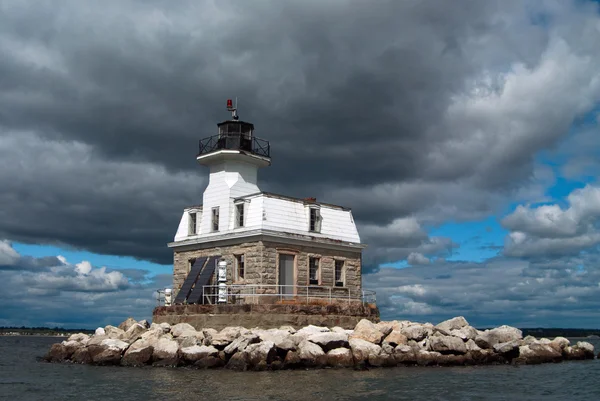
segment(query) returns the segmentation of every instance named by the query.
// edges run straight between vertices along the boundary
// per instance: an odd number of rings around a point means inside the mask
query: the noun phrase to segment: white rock
[[[76,341],[81,343],[84,345],[86,345],[90,338],[90,336],[86,334],[82,333],[78,333],[76,334],[71,334],[73,335],[69,336],[68,341]]]
[[[188,332],[197,332],[193,326],[187,323],[179,323],[173,326],[172,326],[170,330],[173,337],[180,337],[183,333]]]
[[[312,342],[306,341],[302,341],[299,345],[298,355],[303,362],[310,364],[320,364],[326,362],[325,353],[322,348],[318,345]]]
[[[355,326],[353,334],[349,337],[353,338],[360,339],[370,342],[374,344],[380,344],[385,335],[380,331],[377,325],[366,319],[363,319]]]
[[[95,336],[102,336],[106,335],[104,328],[100,327],[98,327],[95,331]]]
[[[309,335],[325,332],[329,332],[330,330],[329,328],[320,326],[309,325],[309,326],[304,327],[297,331],[296,334]]]
[[[435,328],[442,330],[449,333],[452,330],[459,330],[464,327],[468,326],[468,322],[466,320],[463,316],[459,316],[442,322],[435,326]]]
[[[194,362],[209,356],[218,356],[219,351],[214,347],[210,346],[198,345],[194,345],[194,346],[183,348],[180,351],[184,359],[189,362]]]
[[[326,352],[333,349],[344,347],[348,345],[348,335],[345,333],[328,332],[324,333],[320,333],[311,335],[306,339],[318,345]]]
[[[125,351],[129,346],[129,344],[128,343],[121,340],[115,339],[109,339],[102,340],[101,345],[111,350],[117,350],[121,352]]]
[[[356,361],[359,362],[368,360],[370,355],[379,355],[381,352],[381,347],[368,341],[358,338],[350,338],[349,343],[353,355]]]

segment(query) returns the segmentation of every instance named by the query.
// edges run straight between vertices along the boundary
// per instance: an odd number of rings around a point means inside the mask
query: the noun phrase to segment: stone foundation
[[[287,305],[283,304],[207,305],[184,305],[162,306],[155,308],[153,312],[153,323],[167,323],[174,325],[180,323],[188,323],[198,330],[205,328],[213,328],[219,330],[230,326],[259,327],[266,329],[284,326],[301,327],[309,325],[332,327],[338,326],[347,329],[353,329],[361,319],[367,319],[375,323],[380,321],[378,308],[374,305],[353,302],[323,305],[307,305],[299,304]]]

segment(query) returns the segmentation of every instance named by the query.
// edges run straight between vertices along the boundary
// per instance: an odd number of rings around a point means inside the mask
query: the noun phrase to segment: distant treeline
[[[44,327],[0,327],[0,335],[2,335],[17,333],[21,335],[69,335],[75,333],[83,333],[90,334],[94,333],[94,330],[84,329],[68,329],[56,327],[52,328]]]

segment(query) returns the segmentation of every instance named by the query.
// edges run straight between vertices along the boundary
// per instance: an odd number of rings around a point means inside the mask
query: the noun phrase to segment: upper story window
[[[219,231],[219,207],[215,207],[213,208],[212,209],[212,231]]]
[[[337,287],[345,287],[345,264],[343,260],[335,260],[335,270],[334,285]]]
[[[244,227],[244,203],[240,203],[235,205],[235,227]]]
[[[320,209],[316,207],[310,207],[309,209],[310,213],[309,222],[309,231],[312,232],[317,232],[317,233],[321,232],[321,224],[322,218],[320,213]]]
[[[319,285],[320,283],[320,262],[319,258],[314,257],[310,257],[309,260],[309,285]]]
[[[188,235],[195,235],[197,232],[197,212],[193,211],[189,213],[189,218]]]

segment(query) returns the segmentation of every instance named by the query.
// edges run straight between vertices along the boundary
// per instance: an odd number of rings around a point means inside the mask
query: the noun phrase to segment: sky
[[[376,291],[382,318],[437,322],[460,314],[477,327],[507,324],[523,327],[565,327],[600,328],[600,173],[600,9],[597,2],[585,0],[383,0],[281,1],[185,0],[174,2],[108,0],[104,2],[0,0],[0,326],[51,326],[89,328],[118,323],[129,316],[150,319],[156,289],[171,286],[172,251],[165,245],[173,239],[183,207],[200,203],[209,173],[194,161],[199,139],[215,134],[215,124],[227,118],[225,99],[238,97],[240,118],[255,123],[256,135],[271,142],[272,166],[259,172],[261,190],[350,206],[366,249],[363,258],[363,287]]]

